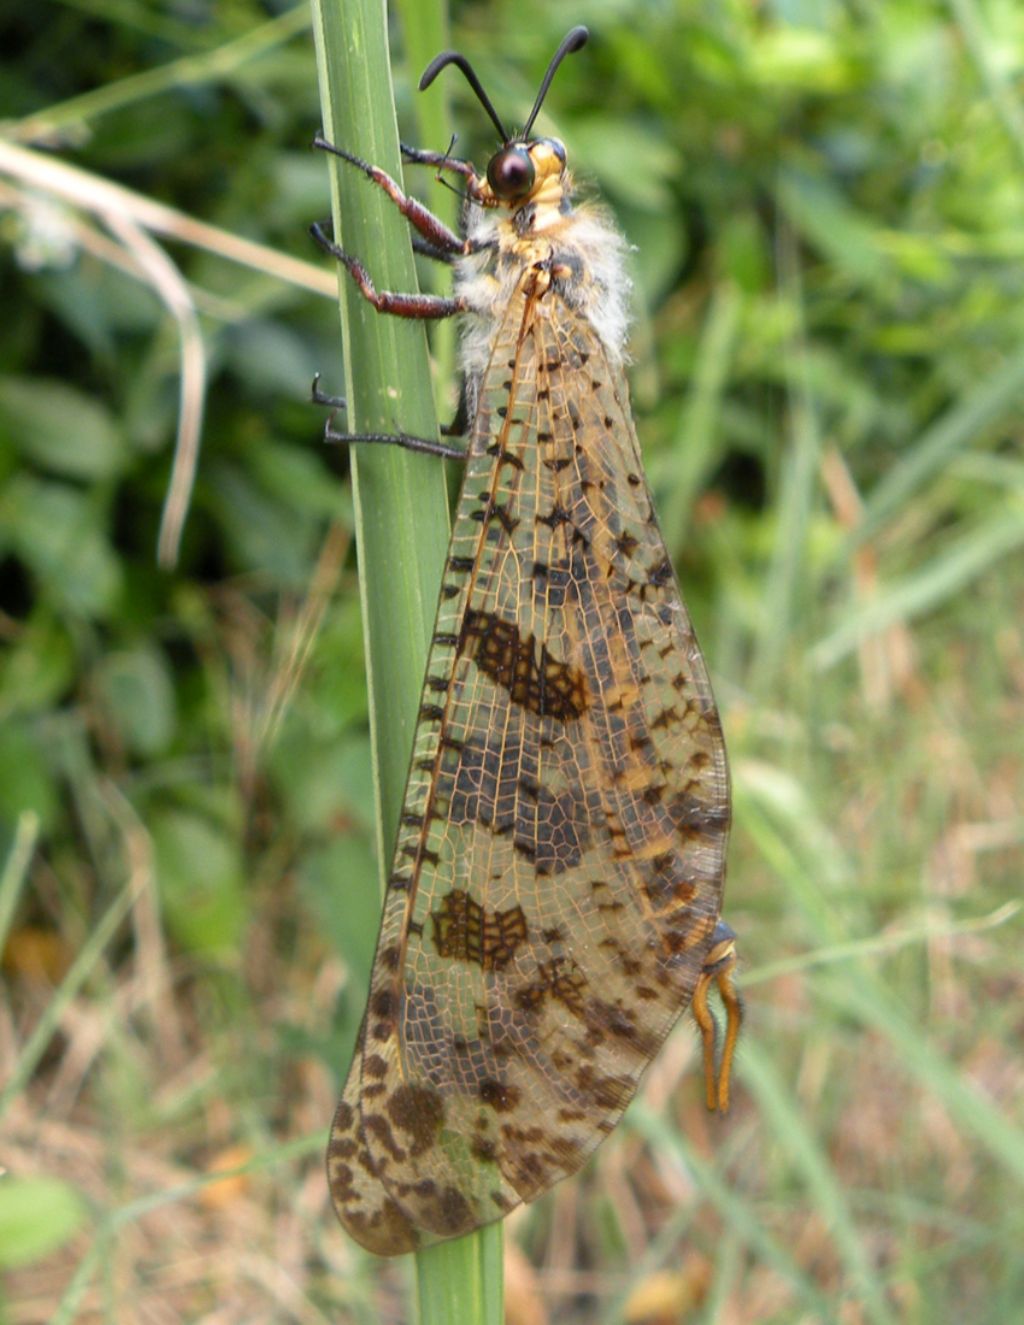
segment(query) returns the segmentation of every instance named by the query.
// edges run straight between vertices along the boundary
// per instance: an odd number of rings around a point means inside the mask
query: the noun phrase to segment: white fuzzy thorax
[[[568,296],[594,329],[613,362],[623,363],[629,320],[630,281],[625,268],[626,242],[600,207],[589,204],[563,213],[556,207],[535,207],[531,225],[524,231],[504,209],[487,209],[470,204],[466,228],[469,239],[489,247],[458,260],[455,270],[455,291],[465,299],[471,311],[463,319],[461,346],[462,368],[470,385],[478,380],[488,364],[495,332],[529,266],[550,255],[580,269],[579,280],[573,280]]]

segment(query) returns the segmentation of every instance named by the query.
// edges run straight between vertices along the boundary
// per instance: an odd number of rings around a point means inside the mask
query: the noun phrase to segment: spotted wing
[[[723,742],[709,681],[653,514],[620,366],[612,363],[592,329],[558,292],[524,288],[499,329],[484,382],[442,590],[364,1027],[333,1130],[328,1169],[339,1217],[359,1242],[382,1255],[399,1252],[491,1222],[576,1170],[616,1123],[661,1043],[692,995],[719,911],[729,819],[728,776]]]

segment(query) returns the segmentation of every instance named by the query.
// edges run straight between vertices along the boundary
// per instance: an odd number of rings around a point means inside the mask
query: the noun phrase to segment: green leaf
[[[13,712],[29,712],[43,710],[56,703],[71,682],[75,673],[76,661],[68,632],[46,611],[37,611],[16,635],[12,642],[0,655],[0,720]]]
[[[227,461],[208,464],[205,485],[238,562],[246,569],[264,573],[277,583],[299,587],[307,583],[310,563],[321,534],[319,522],[311,518],[301,520],[297,511],[281,501],[277,493],[262,483],[254,472],[254,457],[249,455],[244,464]]]
[[[298,335],[276,322],[256,320],[244,324],[233,333],[226,348],[225,361],[259,395],[277,394],[309,398],[310,380],[308,347]],[[311,412],[311,422],[315,415]]]
[[[573,124],[572,158],[596,175],[602,190],[641,209],[664,215],[671,207],[671,188],[682,172],[679,150],[650,124],[631,123],[619,117],[594,113]]]
[[[45,469],[74,478],[95,479],[112,475],[122,468],[126,452],[123,437],[110,412],[95,399],[57,380],[41,378],[7,378],[0,381],[0,440],[9,440],[28,459]]]
[[[30,1264],[51,1254],[63,1246],[85,1222],[88,1212],[84,1200],[74,1187],[58,1179],[44,1176],[26,1177],[5,1176],[0,1179],[0,1268],[9,1270]]]
[[[360,1003],[363,989],[368,985],[379,918],[376,883],[377,867],[369,836],[349,835],[338,837],[320,849],[306,852],[299,874],[299,883],[306,900],[318,923],[318,931],[343,959],[350,974],[355,1001]],[[344,909],[338,906],[338,894],[343,890],[347,899]]]
[[[171,931],[180,944],[191,952],[236,957],[241,947],[247,916],[242,888],[242,871],[236,835],[195,813],[179,810],[166,810],[151,816],[150,823],[156,854],[160,896]]]
[[[165,658],[157,648],[140,646],[132,649],[117,651],[105,655],[98,666],[95,678],[98,692],[127,749],[139,755],[152,756],[165,750],[173,738],[176,718],[174,689]]]
[[[44,828],[49,827],[57,817],[59,799],[55,781],[40,747],[39,732],[37,725],[5,718],[0,724],[0,819],[13,824],[26,810],[35,812]]]
[[[759,81],[773,88],[788,88],[835,93],[847,87],[854,75],[854,65],[841,50],[835,38],[825,31],[781,23],[776,27],[765,31],[749,52],[749,69]]]
[[[104,617],[115,605],[122,584],[122,568],[107,540],[95,503],[78,489],[20,474],[0,494],[0,527],[10,548],[23,559],[47,594],[63,607],[86,616]]]
[[[836,267],[855,281],[876,282],[892,275],[892,264],[881,243],[874,223],[851,205],[831,182],[793,169],[783,171],[778,183],[779,197],[794,225],[815,248]]]
[[[270,763],[278,793],[300,831],[319,836],[338,831],[339,823],[358,832],[372,831],[374,824],[374,803],[366,773],[370,763],[370,742],[362,731],[330,732],[327,739],[318,740],[297,724],[276,743]]]

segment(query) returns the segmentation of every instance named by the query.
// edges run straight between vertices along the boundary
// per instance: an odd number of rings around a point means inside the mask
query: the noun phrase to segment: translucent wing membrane
[[[590,324],[538,269],[527,269],[494,331],[490,361],[483,378],[429,660],[366,1017],[332,1133],[328,1169],[338,1216],[360,1243],[381,1255],[403,1252],[494,1220],[576,1170],[615,1124],[680,1011],[689,1004],[716,936],[729,822],[728,776],[722,736],[708,680],[652,510],[621,371]]]

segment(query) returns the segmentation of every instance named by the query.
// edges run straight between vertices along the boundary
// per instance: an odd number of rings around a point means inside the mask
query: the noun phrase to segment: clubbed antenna
[[[430,63],[420,79],[419,90],[423,91],[431,84],[442,69],[451,64],[456,65],[463,73],[481,104],[498,130],[503,143],[509,142],[509,135],[500,120],[490,100],[468,60],[460,53],[453,51],[447,51],[440,54]]]
[[[566,56],[579,50],[585,45],[589,37],[589,30],[581,25],[575,27],[565,36],[552,59],[546,72],[533,107],[522,133],[523,138],[527,138],[538,114],[556,71]]]
[[[419,82],[419,90],[424,91],[434,80],[442,69],[452,64],[460,69],[482,106],[497,129],[504,144],[511,142],[511,136],[503,125],[493,105],[468,60],[459,52],[447,51],[441,53],[428,65]],[[584,25],[573,27],[561,42],[547,69],[532,110],[522,133],[523,139],[527,138],[542,105],[555,73],[566,56],[579,50],[586,44],[590,33]]]

